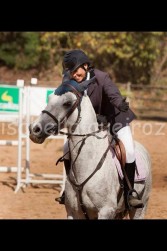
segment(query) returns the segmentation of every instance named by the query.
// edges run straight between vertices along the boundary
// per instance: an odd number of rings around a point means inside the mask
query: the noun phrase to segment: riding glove
[[[126,97],[124,97],[122,101],[118,107],[119,110],[125,112],[129,109],[129,102],[126,101]]]
[[[101,123],[105,126],[107,126],[108,122],[106,116],[100,115],[101,114],[96,114],[98,124],[102,124]]]

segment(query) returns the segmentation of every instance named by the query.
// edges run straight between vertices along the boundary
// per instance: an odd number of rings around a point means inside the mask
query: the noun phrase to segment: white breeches
[[[117,133],[119,139],[121,140],[125,147],[126,153],[126,163],[131,163],[135,161],[135,154],[134,143],[132,135],[130,126],[128,125],[120,129]],[[69,150],[68,144],[68,140],[67,140],[64,145],[64,150],[63,148],[64,154],[68,152]],[[69,154],[66,154],[64,158],[67,159],[69,159]]]
[[[120,129],[117,133],[118,138],[121,140],[125,147],[126,153],[126,163],[131,163],[135,161],[135,150],[134,143],[132,135],[130,126],[128,125]]]

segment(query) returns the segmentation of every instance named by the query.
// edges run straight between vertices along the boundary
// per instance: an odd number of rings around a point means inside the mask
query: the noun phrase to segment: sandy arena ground
[[[66,214],[64,205],[59,205],[54,199],[59,196],[60,186],[52,184],[30,184],[24,188],[20,188],[17,193],[14,192],[17,184],[17,173],[13,172],[5,173],[7,172],[0,172],[0,219],[66,219]],[[167,122],[149,121],[143,121],[137,120],[132,123],[132,131],[135,139],[144,145],[150,153],[152,160],[152,168],[153,186],[145,219],[167,219],[167,170],[166,166],[167,160]],[[50,139],[41,145],[37,145],[32,142],[30,144],[31,149],[30,154],[30,169],[31,173],[46,173],[63,174],[63,166],[60,162],[57,167],[55,163],[58,158],[62,156],[63,139],[56,140]],[[0,146],[0,166],[17,166],[17,146]],[[9,131],[5,130],[4,123],[0,123],[0,139],[17,139],[17,134],[9,135]],[[23,158],[22,165],[25,166],[25,146],[23,146]],[[21,176],[24,177],[24,172]]]

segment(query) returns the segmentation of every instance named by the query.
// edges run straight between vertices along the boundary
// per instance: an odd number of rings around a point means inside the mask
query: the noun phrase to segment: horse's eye
[[[68,101],[64,103],[63,106],[67,107],[71,106],[72,102],[71,104],[71,101]]]

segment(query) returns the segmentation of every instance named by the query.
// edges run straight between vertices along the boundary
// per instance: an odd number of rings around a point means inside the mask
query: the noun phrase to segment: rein
[[[102,139],[106,138],[108,134],[107,134],[102,137],[97,136],[96,133],[100,132],[100,130],[98,130],[91,133],[87,134],[73,134],[62,132],[60,131],[59,133],[66,135],[70,137],[71,136],[83,136],[81,137],[88,136],[86,137],[90,136],[94,136],[98,139]],[[71,151],[68,151],[56,161],[56,166],[59,162],[63,162],[65,158],[64,157]],[[76,147],[78,143],[82,142],[84,139],[82,139],[73,147],[72,151],[73,151],[75,147]]]
[[[64,135],[71,136],[84,136],[82,137],[87,136],[95,136],[97,138],[101,139],[101,137],[100,137],[95,134],[101,132],[101,129],[98,129],[98,130],[91,133],[83,134],[78,134],[68,133],[61,131],[59,131],[59,133]],[[103,137],[102,138],[104,138],[108,135],[107,134]]]
[[[83,203],[82,196],[82,191],[84,186],[93,176],[101,167],[103,164],[108,152],[110,148],[111,147],[112,141],[111,141],[106,150],[102,156],[94,171],[80,184],[75,183],[75,182],[70,179],[70,176],[68,176],[70,183],[74,185],[78,191],[79,195],[79,200],[81,208],[86,219],[90,219],[89,218],[86,208]],[[75,160],[76,162],[78,155],[79,157],[79,154],[85,142],[86,138],[84,139],[83,139],[82,143],[78,151],[79,152],[74,161],[72,167],[74,166]],[[74,171],[73,172],[74,174]]]

